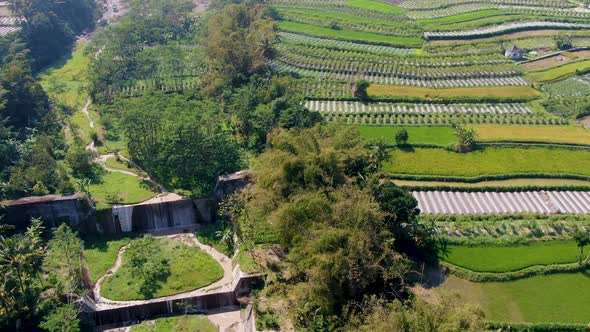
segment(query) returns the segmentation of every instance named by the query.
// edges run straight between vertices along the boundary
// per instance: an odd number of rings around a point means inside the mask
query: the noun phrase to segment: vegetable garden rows
[[[439,234],[452,238],[462,238],[467,237],[475,239],[478,238],[497,238],[515,236],[527,237],[536,239],[551,238],[568,238],[574,235],[578,231],[585,231],[590,232],[590,221],[555,221],[533,220],[520,221],[506,220],[507,221],[463,222],[436,222],[436,229]]]
[[[308,69],[289,64],[279,60],[271,61],[271,66],[274,70],[279,72],[294,73],[304,76],[322,78],[329,77],[340,80],[353,80],[364,79],[373,83],[395,85],[441,88],[456,87],[498,86],[526,86],[530,83],[522,77],[518,76],[510,77],[488,78],[456,79],[433,79],[425,80],[404,78],[382,75],[363,74],[355,72],[343,72],[345,71],[336,72],[320,69]]]
[[[559,22],[549,22],[537,21],[535,22],[524,22],[505,24],[488,28],[483,28],[461,31],[433,31],[424,33],[424,37],[428,39],[450,39],[473,38],[478,38],[497,35],[504,33],[526,30],[545,29],[590,29],[590,24]]]
[[[392,113],[422,114],[439,113],[466,113],[482,114],[486,113],[491,114],[533,114],[532,110],[525,104],[520,103],[516,104],[512,103],[498,104],[411,104],[389,103],[371,103],[367,104],[359,102],[345,101],[336,101],[308,100],[305,104],[306,108],[312,111],[316,111],[322,113],[328,112],[345,113]]]
[[[412,193],[418,201],[418,206],[423,213],[432,214],[520,214],[525,213],[548,214],[590,214],[590,191],[534,191],[512,192],[456,192],[434,191],[417,191]]]
[[[567,1],[555,0],[478,0],[456,0],[451,2],[447,0],[404,0],[399,3],[400,7],[411,10],[424,10],[445,8],[457,5],[478,3],[481,4],[514,5],[536,6],[545,7],[554,7],[561,8],[576,7],[576,5]]]

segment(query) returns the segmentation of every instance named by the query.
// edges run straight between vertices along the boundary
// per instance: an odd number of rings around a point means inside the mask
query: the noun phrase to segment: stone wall
[[[5,208],[6,213],[3,222],[16,226],[16,229],[24,229],[30,225],[31,218],[41,218],[47,228],[55,227],[62,223],[66,223],[74,228],[80,227],[84,222],[93,212],[92,206],[86,196],[82,194],[75,194],[66,196],[52,195],[24,198],[12,201],[8,201],[1,203]]]

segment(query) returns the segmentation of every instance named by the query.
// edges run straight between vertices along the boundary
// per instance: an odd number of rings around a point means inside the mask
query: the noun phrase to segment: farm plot
[[[333,39],[316,37],[283,31],[278,33],[282,41],[318,46],[331,49],[347,50],[351,50],[363,52],[379,53],[400,56],[406,56],[414,53],[416,49],[408,48],[400,48],[396,47],[352,42]]]
[[[413,47],[419,47],[423,44],[423,40],[421,38],[409,36],[395,36],[369,32],[346,29],[335,30],[329,27],[317,26],[317,25],[301,23],[289,21],[279,21],[279,28],[284,31],[306,34],[310,34],[314,36],[337,39],[348,41],[354,41],[380,45],[399,46],[412,48]]]
[[[528,86],[504,87],[479,87],[457,88],[450,88],[442,89],[398,86],[392,85],[383,85],[373,84],[368,89],[368,93],[371,98],[413,98],[431,100],[442,100],[450,98],[459,98],[485,100],[486,99],[531,99],[542,96],[540,92]]]
[[[390,113],[422,114],[439,113],[464,114],[531,114],[532,110],[525,104],[520,103],[514,104],[510,103],[502,104],[410,104],[388,103],[366,103],[346,101],[335,101],[309,100],[305,102],[305,107],[312,111],[316,111],[322,113],[330,112],[347,114],[352,113],[378,113],[385,114]]]
[[[574,74],[579,71],[590,69],[590,60],[585,60],[583,61],[575,62],[567,64],[557,67],[542,71],[530,73],[526,76],[531,80],[539,82],[544,82],[556,80],[563,77]]]
[[[479,142],[539,142],[590,145],[590,131],[580,126],[568,126],[514,125],[482,124],[477,125],[473,124],[468,126],[477,130]],[[452,126],[416,126],[414,127],[405,127],[409,134],[409,143],[424,144],[436,144],[445,146],[456,141]],[[399,126],[360,126],[361,136],[368,138],[383,138],[390,144],[395,144],[395,134],[404,127]]]
[[[542,90],[552,96],[575,97],[590,96],[590,79],[583,76],[573,76],[564,80],[552,83],[547,83],[542,86]]]
[[[456,0],[452,1],[446,0],[415,0],[413,1],[403,1],[400,3],[400,7],[412,10],[419,10],[442,9],[449,7],[460,5],[476,3],[479,4],[514,5],[520,5],[561,8],[576,7],[576,5],[567,1],[553,0],[479,0],[481,1],[474,0]]]
[[[417,199],[419,208],[423,213],[430,214],[520,214],[526,213],[543,214],[590,214],[590,191],[535,191],[513,192],[455,192],[433,191],[416,191],[411,193]]]
[[[505,272],[514,271],[537,265],[564,264],[578,262],[579,250],[574,241],[545,241],[521,245],[508,246],[492,245],[469,246],[451,245],[447,247],[446,255],[440,257],[445,261],[457,266],[473,271],[480,272]]]
[[[586,273],[569,273],[565,274],[552,274],[505,282],[474,283],[454,276],[449,277],[439,289],[445,291],[459,293],[462,300],[480,306],[489,320],[509,322],[554,323],[576,323],[587,324],[589,316],[588,311],[590,304],[590,287],[588,287],[589,279]]]
[[[473,243],[477,244],[486,243],[499,243],[508,238],[514,238],[527,239],[533,241],[539,240],[562,239],[570,239],[578,232],[590,232],[590,220],[582,215],[570,215],[553,221],[534,218],[525,218],[521,220],[515,220],[509,219],[505,220],[465,221],[436,221],[435,226],[438,234],[444,237],[450,243],[457,243],[466,244]],[[440,215],[426,215],[425,213],[424,217],[440,217]],[[466,215],[465,217],[473,218],[475,215]],[[581,219],[573,218],[574,217],[582,217]]]
[[[412,151],[405,151],[397,149],[390,150],[391,159],[383,164],[384,171],[393,174],[420,175],[434,175],[444,177],[473,177],[485,175],[526,174],[574,174],[586,176],[590,176],[590,152],[586,149],[548,148],[533,147],[527,148],[489,147],[468,153],[457,153],[438,148],[416,148]]]
[[[459,39],[480,38],[492,36],[509,32],[528,30],[549,29],[590,29],[590,24],[580,23],[554,22],[534,21],[536,22],[524,22],[505,24],[493,27],[468,30],[446,31],[430,31],[424,33],[424,37],[428,39]]]
[[[397,85],[422,87],[439,88],[466,87],[476,87],[487,86],[491,87],[504,86],[528,86],[530,82],[513,72],[503,73],[499,73],[499,75],[515,75],[511,77],[476,78],[456,79],[415,79],[407,77],[401,77],[389,76],[385,74],[378,75],[374,74],[369,74],[352,70],[347,72],[338,70],[334,71],[326,69],[318,69],[317,66],[304,67],[285,62],[279,59],[271,62],[271,68],[276,72],[295,73],[309,77],[325,78],[327,77],[339,80],[347,80],[364,79],[377,84]]]

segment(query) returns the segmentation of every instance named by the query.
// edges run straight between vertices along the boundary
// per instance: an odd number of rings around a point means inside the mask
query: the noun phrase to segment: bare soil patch
[[[578,61],[590,58],[590,51],[586,50],[582,50],[584,51],[565,52],[546,58],[526,63],[522,65],[523,69],[530,71],[539,71],[557,67],[570,62]]]

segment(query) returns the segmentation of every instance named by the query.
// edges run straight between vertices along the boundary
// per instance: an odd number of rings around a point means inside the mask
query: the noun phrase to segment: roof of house
[[[513,53],[520,52],[525,52],[525,50],[523,49],[518,48],[516,45],[513,45],[511,48],[507,49],[509,51]]]
[[[36,196],[26,197],[14,200],[10,200],[1,202],[0,204],[6,206],[13,206],[33,204],[54,202],[61,201],[77,200],[84,198],[84,194],[76,193],[71,195],[56,195]]]

